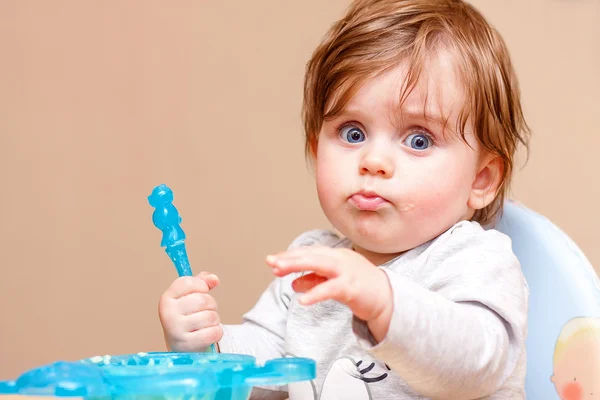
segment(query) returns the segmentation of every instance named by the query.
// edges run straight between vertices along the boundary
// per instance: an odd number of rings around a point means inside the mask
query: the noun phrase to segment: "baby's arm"
[[[224,336],[219,343],[220,352],[253,355],[260,364],[270,359],[283,357],[285,353],[285,332],[289,299],[288,294],[282,289],[285,279],[275,279],[261,296],[255,306],[243,316],[242,325],[223,325]],[[287,398],[287,387],[275,386],[257,386],[252,390],[251,400],[282,400]]]
[[[295,294],[292,288],[292,282],[300,274],[291,274],[287,276],[275,279],[261,296],[255,306],[243,316],[243,321],[241,325],[224,325],[224,337],[219,343],[222,352],[227,352],[253,355],[262,361],[273,358],[284,357],[285,353],[284,342],[288,313],[288,309],[291,299]],[[289,245],[288,250],[317,244],[326,245],[337,242],[340,238],[328,231],[315,230],[302,233]]]
[[[415,390],[426,397],[450,399],[473,399],[483,397],[497,390],[513,372],[521,354],[526,335],[528,290],[517,259],[510,249],[510,240],[499,233],[491,231],[472,236],[457,232],[457,237],[450,236],[438,251],[433,250],[428,263],[417,275],[418,284],[390,271],[386,271],[394,294],[394,306],[390,325],[386,336],[382,342],[375,345],[366,324],[355,319],[355,332],[363,345],[398,374]],[[459,228],[469,230],[468,226]],[[428,270],[432,264],[434,269]]]
[[[243,322],[239,325],[223,325],[224,334],[222,339],[219,343],[220,351],[224,353],[232,353],[253,355],[260,362],[275,358],[285,357],[285,334],[287,322],[289,305],[295,293],[292,288],[292,282],[300,274],[291,274],[284,277],[275,279],[263,293],[254,307],[243,316]],[[327,231],[309,231],[296,238],[289,247],[290,250],[298,247],[331,243],[338,241],[338,237]],[[287,398],[287,387],[262,386],[253,388],[251,399],[255,400],[262,399],[274,400]]]
[[[290,294],[283,289],[285,286],[290,287],[289,278],[276,278],[263,293],[254,307],[243,316],[242,325],[223,325],[224,334],[222,339],[219,343],[220,351],[226,353],[248,354],[257,357],[258,361],[263,362],[270,359],[283,357],[285,352],[284,344],[287,316]]]

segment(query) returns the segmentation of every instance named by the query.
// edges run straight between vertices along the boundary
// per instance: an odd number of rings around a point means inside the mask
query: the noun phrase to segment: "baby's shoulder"
[[[461,221],[448,230],[434,241],[431,247],[446,252],[453,253],[457,252],[480,253],[512,253],[512,242],[509,236],[493,228],[487,229],[483,228],[479,223],[471,221]]]
[[[293,249],[298,247],[313,246],[317,246],[336,247],[344,245],[345,240],[331,230],[319,229],[315,229],[304,232],[296,237],[289,246],[288,249]]]
[[[513,274],[521,275],[520,263],[513,251],[510,237],[496,229],[484,229],[478,222],[462,221],[457,224],[433,241],[427,250],[423,261],[426,271],[437,273],[463,275],[470,274],[474,276],[480,275]]]

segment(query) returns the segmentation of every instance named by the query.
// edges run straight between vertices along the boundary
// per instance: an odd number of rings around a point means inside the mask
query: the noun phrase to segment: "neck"
[[[358,247],[360,246],[353,245],[353,250],[360,254],[364,257],[370,262],[376,266],[379,266],[403,254],[403,252],[397,253],[380,253],[372,252],[368,250]]]

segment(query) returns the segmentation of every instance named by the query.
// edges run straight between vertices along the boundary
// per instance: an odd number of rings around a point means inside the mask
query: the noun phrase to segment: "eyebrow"
[[[434,122],[443,125],[451,118],[448,117],[444,118],[443,115],[438,112],[431,113],[427,112],[427,108],[419,108],[413,107],[407,108],[403,107],[399,107],[399,110],[394,114],[398,120],[407,119],[414,119],[425,120],[429,122]],[[361,117],[370,117],[371,113],[364,112],[362,108],[354,106],[347,106],[338,114],[333,117],[336,118],[356,116]]]
[[[426,121],[430,123],[435,123],[442,126],[446,126],[450,118],[448,117],[444,117],[440,112],[429,113],[425,107],[422,111],[420,111],[414,108],[406,110],[399,109],[401,110],[396,114],[397,118],[401,121],[405,119],[411,119],[422,120]]]
[[[445,136],[445,133],[456,133],[456,127],[451,126],[451,118],[438,111],[430,112],[431,110],[426,107],[397,107],[397,111],[391,117],[395,119],[392,121],[395,125],[402,124],[405,120],[422,121],[434,125],[439,128],[439,133]],[[367,122],[374,118],[371,113],[363,111],[363,109],[359,107],[348,105],[340,113],[332,117],[330,120],[345,119],[358,119]]]
[[[345,107],[337,114],[327,118],[325,122],[337,120],[341,119],[345,119],[358,120],[358,122],[366,122],[373,119],[372,114],[368,112],[364,112],[361,108],[355,107],[350,107],[352,108]]]

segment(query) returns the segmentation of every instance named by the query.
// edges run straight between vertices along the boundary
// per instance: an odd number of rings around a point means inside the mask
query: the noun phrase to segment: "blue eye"
[[[424,134],[420,134],[416,133],[408,136],[404,143],[413,149],[421,151],[425,150],[432,145],[431,140]]]
[[[342,128],[340,132],[340,137],[341,135],[342,140],[346,141],[350,143],[357,143],[365,141],[365,134],[358,128],[354,126],[348,126]]]

